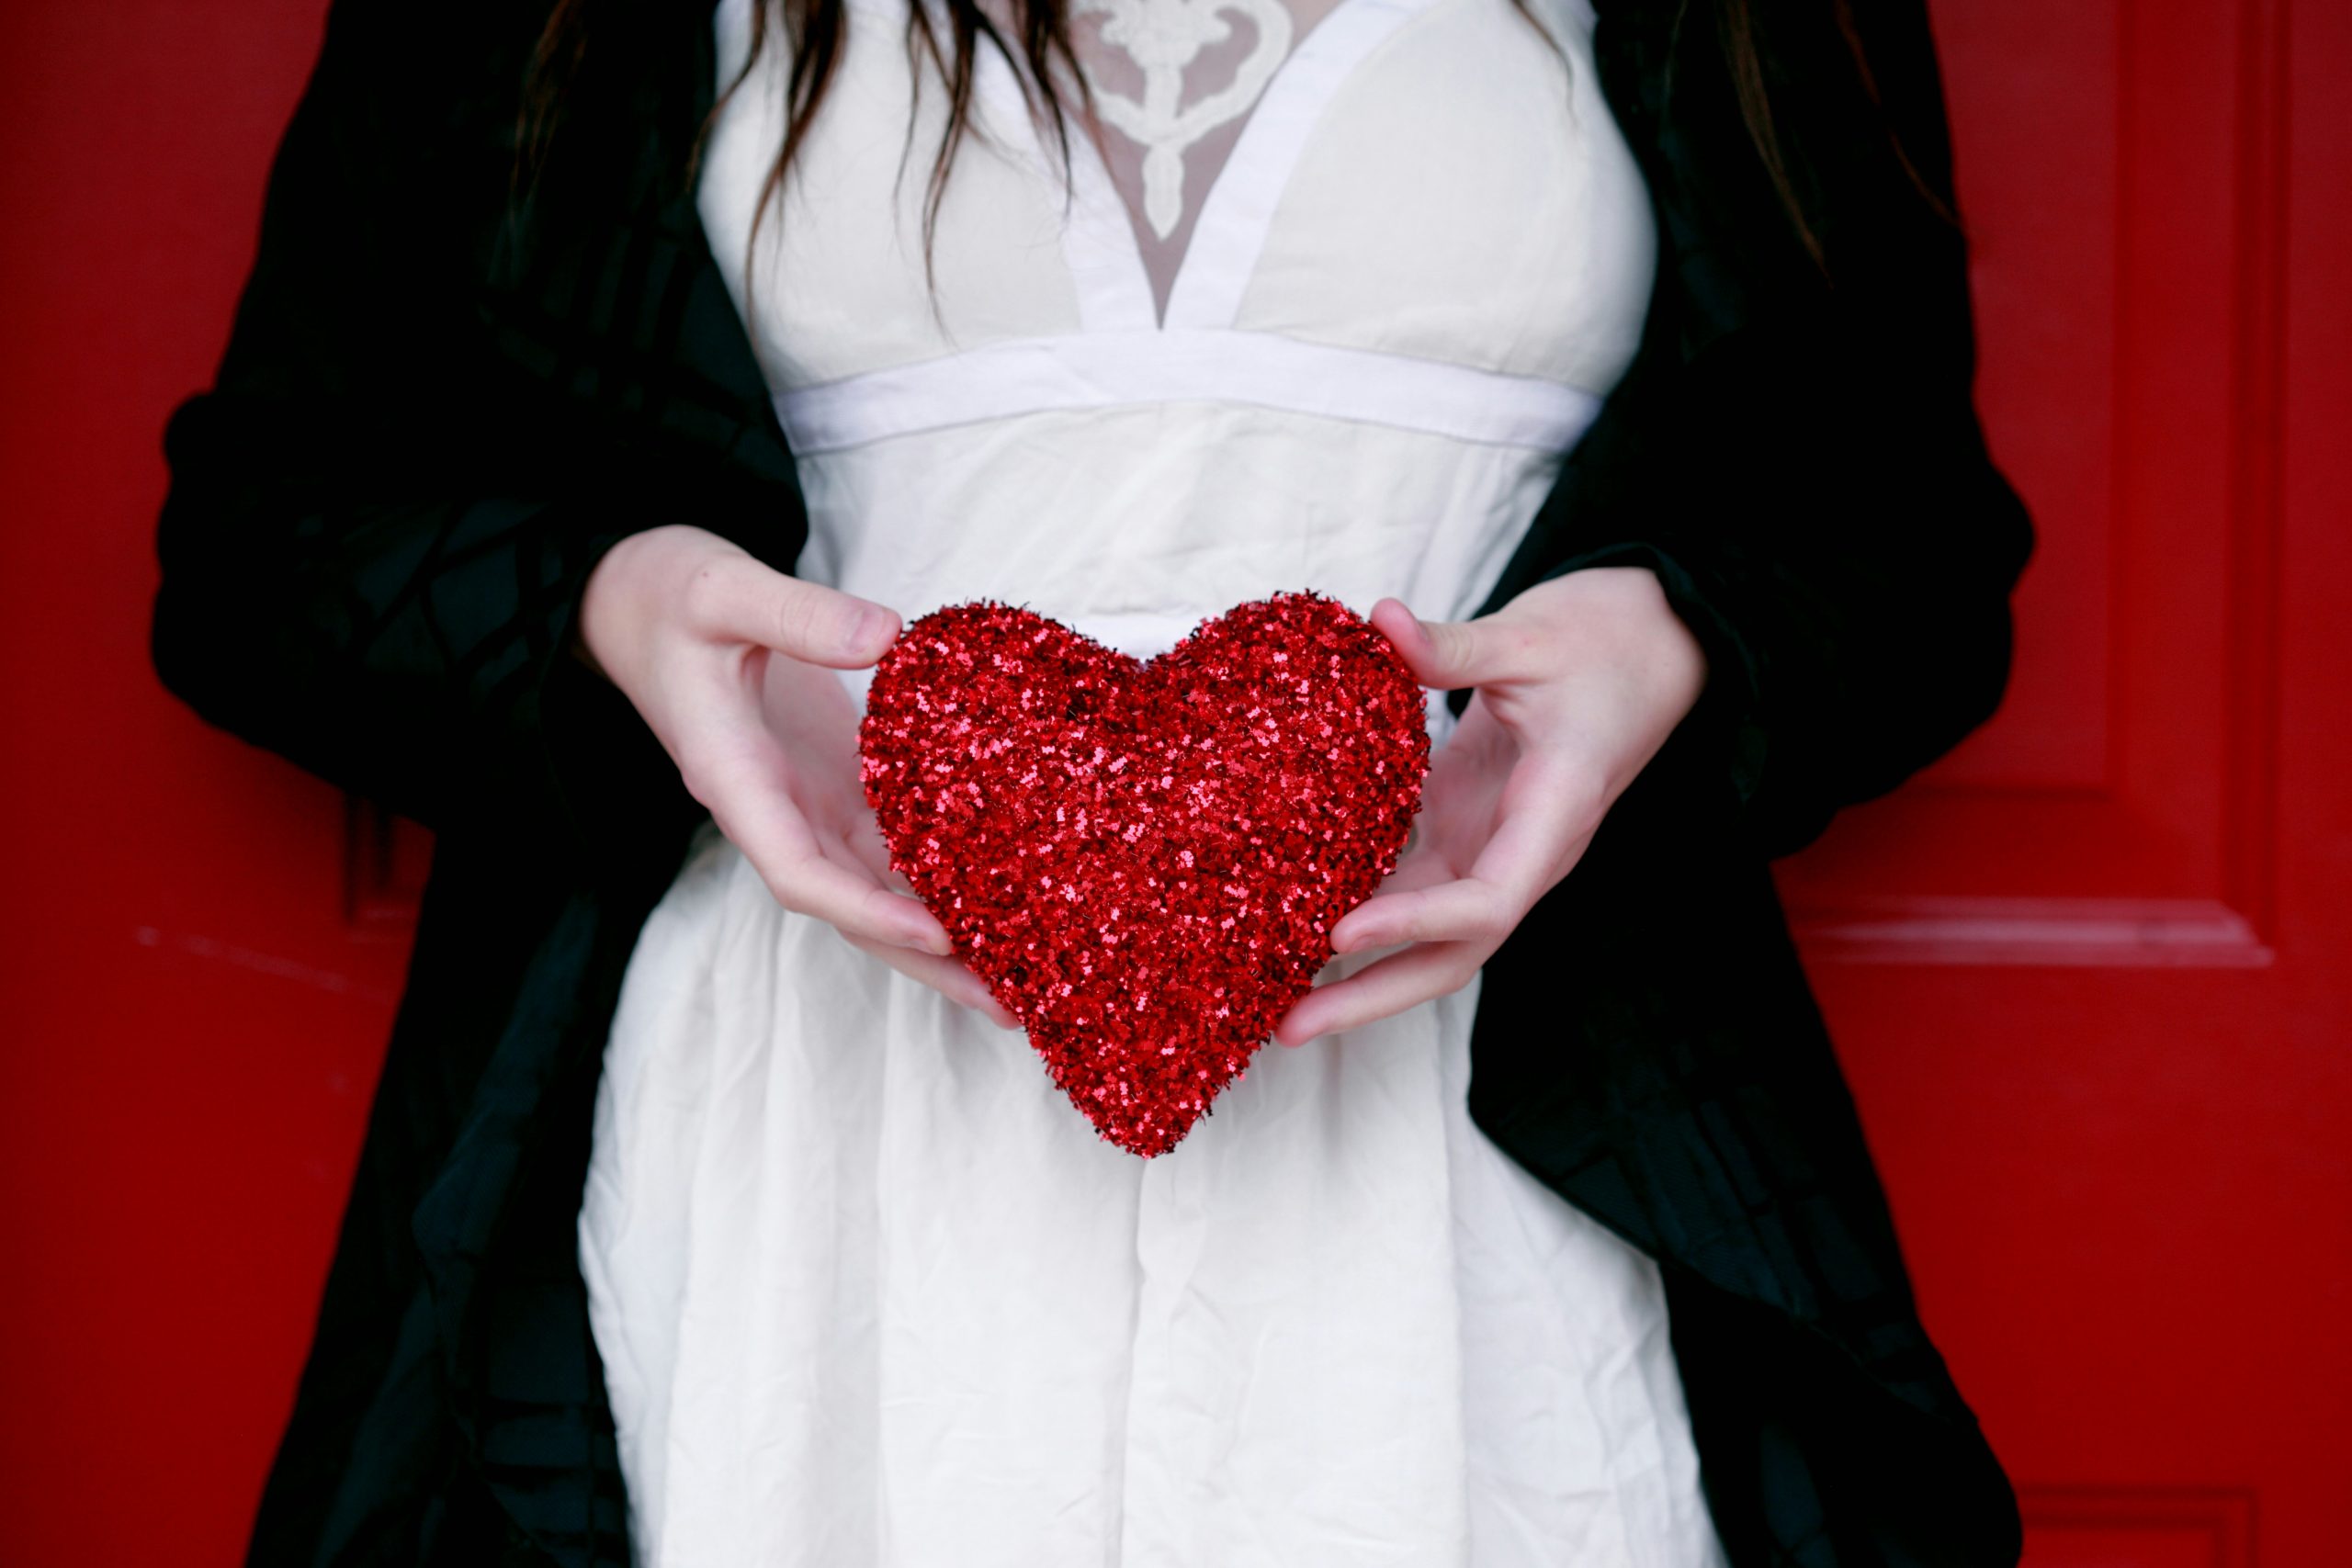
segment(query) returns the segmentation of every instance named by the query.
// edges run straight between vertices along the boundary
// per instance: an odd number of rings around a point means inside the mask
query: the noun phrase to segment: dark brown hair
[[[970,132],[978,49],[993,47],[1026,68],[1018,73],[1031,112],[1048,125],[1066,168],[1069,148],[1069,107],[1050,86],[1057,76],[1075,84],[1081,118],[1093,115],[1091,95],[1071,49],[1066,0],[1008,0],[1018,20],[1018,45],[972,0],[944,0],[946,37],[933,23],[929,4],[910,4],[906,45],[910,61],[934,65],[947,90],[947,129],[932,164],[923,211],[923,254],[929,273],[938,209],[956,152]],[[748,54],[696,130],[684,175],[691,184],[711,130],[733,96],[750,77],[781,24],[789,55],[785,135],[763,181],[754,213],[750,243],[755,247],[761,220],[779,192],[837,73],[846,38],[845,0],[751,0],[752,29]],[[555,0],[534,52],[521,112],[517,166],[526,179],[544,163],[570,86],[593,47],[594,0]],[[910,112],[900,169],[911,149],[915,118]]]
[[[1758,38],[1758,8],[1753,0],[1711,0],[1720,50],[1747,131],[1796,236],[1817,270],[1827,274],[1827,260],[1820,236],[1789,168],[1767,81],[1768,52]],[[1857,82],[1873,108],[1884,113],[1876,81],[1849,0],[1827,0],[1828,16],[1850,58]],[[1942,221],[1958,227],[1956,209],[1928,183],[1891,126],[1887,128],[1887,143],[1906,181]],[[1691,0],[1679,0],[1674,26],[1678,31],[1687,20]]]

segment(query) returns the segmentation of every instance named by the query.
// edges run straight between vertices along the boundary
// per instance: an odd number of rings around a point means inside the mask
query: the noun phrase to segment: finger
[[[1343,953],[1408,942],[1487,941],[1498,946],[1523,911],[1511,892],[1472,876],[1408,890],[1385,892],[1358,907],[1331,930],[1333,951]]]
[[[952,954],[934,954],[856,936],[847,936],[852,944],[883,958],[902,973],[984,1014],[1001,1028],[1019,1028],[1018,1021],[962,961]],[[865,872],[880,880],[880,873],[872,871],[859,847],[844,839],[829,837],[819,840],[828,857],[855,872]]]
[[[1442,942],[1416,945],[1377,962],[1346,978],[1312,990],[1295,1005],[1276,1028],[1274,1039],[1283,1045],[1296,1046],[1318,1036],[1357,1028],[1457,990],[1468,983],[1493,949],[1487,943]]]
[[[980,1013],[1001,1029],[1020,1029],[1019,1020],[996,998],[983,981],[956,958],[934,955],[859,937],[848,937],[853,945],[883,960],[900,973]]]
[[[1390,639],[1419,683],[1434,689],[1453,690],[1527,677],[1537,671],[1540,651],[1526,627],[1492,615],[1467,622],[1422,621],[1397,599],[1385,598],[1376,604],[1370,617],[1374,626]]]
[[[944,928],[917,899],[889,891],[865,872],[834,863],[788,793],[757,761],[738,761],[716,777],[704,800],[721,831],[739,848],[783,907],[826,920],[848,933],[944,954],[953,950]]]
[[[790,909],[823,919],[848,934],[943,955],[952,952],[952,943],[944,928],[917,898],[889,891],[861,871],[853,871],[820,855],[784,866],[778,900]]]
[[[1375,896],[1354,907],[1361,910],[1394,894],[1409,894],[1417,889],[1453,881],[1460,874],[1421,837],[1417,835],[1405,845],[1403,856],[1397,856],[1397,868],[1382,879]],[[1340,933],[1355,917],[1355,909],[1348,909],[1331,928],[1331,951],[1354,953],[1357,947],[1378,947],[1378,942],[1342,942]]]
[[[912,892],[912,885],[905,875],[891,864],[889,849],[871,807],[860,797],[844,834],[844,849],[856,863],[865,868],[880,885],[899,892]]]
[[[1352,952],[1406,942],[1487,941],[1498,945],[1538,899],[1564,876],[1589,840],[1599,814],[1577,768],[1529,759],[1513,767],[1498,794],[1492,827],[1467,870],[1453,880],[1420,874],[1412,884],[1393,881],[1335,924],[1330,934],[1335,952]]]
[[[1469,876],[1505,889],[1523,911],[1564,876],[1596,830],[1607,802],[1585,770],[1553,760],[1528,758],[1514,767],[1505,783],[1498,807],[1494,830],[1471,864]]]
[[[864,668],[876,662],[900,630],[899,616],[886,606],[777,571],[748,556],[729,556],[709,561],[698,570],[689,584],[686,615],[689,623],[707,635],[742,639],[815,664],[840,669]]]

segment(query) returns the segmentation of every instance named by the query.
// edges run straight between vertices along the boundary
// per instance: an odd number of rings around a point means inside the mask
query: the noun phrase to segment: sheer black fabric
[[[337,0],[321,61],[275,164],[259,254],[216,385],[174,416],[153,652],[164,682],[214,723],[433,826],[438,844],[413,959],[302,1384],[255,1528],[255,1564],[625,1563],[625,1501],[573,1246],[591,1104],[621,970],[700,813],[628,705],[562,651],[585,575],[615,539],[667,521],[708,526],[789,570],[805,533],[792,463],[683,181],[684,149],[712,92],[708,7],[614,0],[548,184],[514,222],[505,216],[517,91],[544,6]],[[1658,201],[1662,260],[1642,356],[1570,460],[1495,599],[1577,566],[1632,561],[1655,570],[1712,656],[1709,695],[1611,815],[1589,854],[1488,964],[1474,1043],[1473,1115],[1531,1172],[1660,1260],[1711,1508],[1737,1565],[2011,1564],[2020,1550],[2014,1495],[1919,1319],[1879,1179],[1765,870],[1848,804],[1894,785],[1992,711],[2008,668],[2008,592],[2031,545],[2027,515],[1986,454],[1974,412],[1964,246],[1903,166],[1950,200],[1943,104],[1920,0],[1856,0],[1877,101],[1828,16],[1769,18],[1781,146],[1830,259],[1826,284],[1791,230],[1737,112],[1706,4],[1603,3],[1597,41],[1609,97]]]

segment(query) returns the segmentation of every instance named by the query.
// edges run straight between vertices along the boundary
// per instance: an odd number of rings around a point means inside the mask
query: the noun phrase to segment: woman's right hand
[[[665,525],[633,535],[610,547],[589,577],[577,619],[577,651],[626,694],[677,765],[684,784],[786,908],[829,921],[853,943],[1009,1029],[1017,1021],[953,954],[947,932],[897,876],[860,784],[856,705],[833,671],[870,667],[888,649],[901,626],[891,609],[774,570],[729,541],[691,525]]]

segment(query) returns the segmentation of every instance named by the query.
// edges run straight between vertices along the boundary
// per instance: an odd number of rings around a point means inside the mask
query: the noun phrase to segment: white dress
[[[611,1033],[579,1235],[640,1561],[650,1568],[1713,1568],[1724,1560],[1704,1506],[1656,1264],[1528,1176],[1472,1126],[1464,1106],[1476,986],[1351,1033],[1262,1051],[1173,1153],[1144,1161],[1106,1144],[1054,1087],[1029,1045],[775,904],[731,843],[707,827],[639,939]],[[850,46],[782,208],[763,224],[752,335],[798,459],[812,528],[798,572],[914,615],[983,595],[1024,604],[1141,656],[1169,648],[1199,619],[1280,589],[1314,588],[1363,610],[1394,593],[1426,617],[1464,618],[1491,589],[1570,446],[1633,355],[1654,264],[1647,198],[1593,77],[1585,0],[1532,0],[1565,63],[1506,0],[1340,0],[1264,81],[1200,210],[1160,320],[1136,229],[1092,141],[1076,133],[1072,201],[1007,62],[983,52],[977,139],[959,152],[935,227],[936,314],[922,268],[921,209],[945,95],[927,79],[902,181],[910,85],[902,0],[850,0]],[[699,201],[713,249],[736,282],[761,177],[780,137],[781,61],[772,56],[730,105],[707,152]],[[744,58],[749,0],[723,0],[717,16],[723,82]],[[1095,0],[1093,8],[1163,21],[1186,0]],[[1248,29],[1257,0],[1226,0],[1225,18]]]

